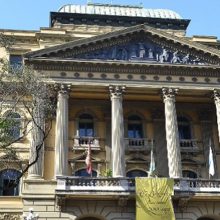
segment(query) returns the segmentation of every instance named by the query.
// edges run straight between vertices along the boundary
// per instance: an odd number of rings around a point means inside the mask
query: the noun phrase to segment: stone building
[[[18,219],[32,207],[41,220],[135,220],[135,187],[134,176],[148,176],[151,149],[153,149],[156,165],[156,176],[175,178],[173,204],[177,220],[215,220],[220,219],[219,175],[220,157],[219,141],[220,135],[220,50],[220,44],[216,37],[202,36],[186,37],[186,31],[190,21],[183,18],[174,11],[146,9],[138,6],[95,4],[83,5],[65,5],[56,12],[50,12],[50,26],[36,31],[0,30],[6,36],[13,35],[16,41],[9,54],[0,48],[1,57],[8,56],[12,64],[22,62],[26,65],[32,65],[35,70],[50,77],[48,84],[57,84],[57,109],[50,134],[44,144],[43,155],[29,170],[27,176],[23,177],[20,186],[10,192],[4,192],[4,183],[10,175],[15,177],[21,170],[21,165],[29,159],[29,153],[34,151],[27,140],[16,144],[20,156],[19,160],[10,161],[2,154],[0,166],[0,219]],[[92,176],[88,178],[85,161],[88,147],[91,146]],[[209,149],[213,150],[215,174],[209,179]]]

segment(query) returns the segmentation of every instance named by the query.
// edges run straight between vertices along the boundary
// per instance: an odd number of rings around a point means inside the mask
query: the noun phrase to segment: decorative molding
[[[17,214],[0,214],[0,220],[21,220],[21,215]]]
[[[0,160],[0,171],[2,170],[11,169],[20,170],[18,171],[23,170],[24,166],[27,165],[28,161],[20,160],[13,160],[8,159],[4,160]]]
[[[109,62],[111,61],[106,61],[106,62],[98,60],[94,61],[84,61],[74,60],[70,61],[62,60],[57,60],[49,59],[46,63],[42,60],[33,61],[33,65],[35,70],[54,71],[56,70],[61,71],[65,71],[67,74],[69,71],[74,72],[73,77],[80,78],[80,72],[91,72],[109,73],[120,74],[124,73],[129,74],[141,74],[141,75],[145,74],[149,75],[155,72],[159,75],[185,76],[183,77],[190,76],[196,79],[195,72],[197,77],[217,77],[216,82],[218,82],[220,68],[215,66],[202,66],[190,65],[192,66],[184,65],[177,65],[162,63],[164,64],[138,63],[131,63],[124,61],[119,63],[115,61]]]
[[[214,92],[214,100],[216,104],[220,104],[220,91],[215,89],[214,88],[213,94]]]
[[[180,89],[174,88],[162,88],[162,93],[164,101],[166,101],[168,99],[173,99],[175,102],[175,97],[179,90]]]
[[[122,42],[126,44],[119,44],[108,47],[103,48],[103,46],[99,49],[97,48],[92,51],[88,52],[83,52],[80,50],[79,54],[72,57],[67,57],[70,58],[86,60],[114,60],[121,61],[138,62],[163,63],[180,64],[187,65],[185,64],[201,65],[208,64],[203,61],[197,57],[193,56],[189,54],[185,54],[181,51],[179,51],[172,47],[168,48],[165,43],[163,44],[153,42],[150,38],[146,37],[142,34],[142,36],[137,36],[132,38],[132,36],[128,42]]]
[[[57,92],[58,90],[58,93],[60,93],[64,95],[64,94],[68,94],[71,89],[71,85],[69,84],[54,84],[54,88]]]
[[[110,94],[112,98],[118,98],[122,96],[125,91],[126,87],[125,86],[111,85],[109,87]]]

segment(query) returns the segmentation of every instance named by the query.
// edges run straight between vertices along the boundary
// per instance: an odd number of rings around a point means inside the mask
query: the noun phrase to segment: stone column
[[[165,110],[165,123],[166,133],[167,149],[168,163],[169,173],[169,177],[174,178],[178,178],[182,176],[181,159],[180,149],[179,138],[177,122],[176,110],[175,105],[175,95],[177,94],[178,90],[178,89],[167,88],[163,88],[162,91]]]
[[[214,90],[214,97],[216,109],[217,120],[218,132],[219,142],[220,140],[220,91],[216,90]]]
[[[123,114],[122,99],[122,95],[126,87],[122,86],[110,86],[109,88],[111,97],[112,113],[111,117],[112,123],[112,171],[113,177],[125,177],[125,154],[124,135],[124,125]]]
[[[68,93],[69,88],[65,85],[61,85],[60,89],[58,92],[57,104],[56,119],[55,141],[55,177],[58,176],[64,176],[68,174],[68,100],[69,96]]]
[[[33,120],[32,125],[31,138],[29,162],[30,167],[28,170],[28,178],[31,179],[41,179],[43,175],[44,155],[44,135],[45,137],[44,130],[44,111],[43,107],[44,105],[43,100],[37,99],[35,103],[36,103],[36,105],[33,111]]]

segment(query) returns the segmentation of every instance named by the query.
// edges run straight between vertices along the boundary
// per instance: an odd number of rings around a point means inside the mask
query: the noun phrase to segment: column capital
[[[54,87],[55,91],[56,91],[60,94],[68,94],[71,89],[71,84],[55,84]]]
[[[125,86],[111,85],[109,87],[110,94],[112,99],[113,98],[118,98],[122,96],[125,91],[126,87]]]
[[[162,88],[162,90],[163,100],[166,101],[168,99],[173,99],[175,102],[175,97],[179,90],[178,88],[164,88],[166,87]]]
[[[220,90],[218,90],[214,89],[213,94],[214,92],[213,96],[216,104],[220,104]]]

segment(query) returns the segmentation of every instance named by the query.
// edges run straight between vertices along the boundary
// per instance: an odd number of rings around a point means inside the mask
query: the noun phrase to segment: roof
[[[78,48],[84,48],[90,45],[90,46],[96,44],[100,45],[102,42],[111,40],[116,38],[120,38],[124,36],[129,35],[136,33],[144,32],[145,34],[149,34],[152,36],[157,37],[161,39],[165,39],[167,42],[178,45],[182,45],[182,51],[188,51],[187,48],[195,52],[198,56],[202,56],[200,53],[208,55],[209,59],[218,58],[214,63],[219,63],[220,57],[220,50],[206,46],[199,43],[190,41],[190,40],[185,38],[181,38],[176,36],[146,25],[142,24],[143,25],[139,25],[119,30],[113,32],[100,35],[89,38],[76,40],[66,43],[48,48],[43,49],[36,51],[28,52],[24,57],[28,59],[32,58],[53,56],[58,53],[63,52],[67,52],[65,51],[77,49],[76,51],[82,51]]]
[[[109,15],[118,16],[139,17],[160,18],[167,19],[182,19],[182,17],[177,13],[171,10],[165,9],[148,9],[144,8],[141,6],[118,5],[104,4],[92,4],[90,3],[86,5],[76,5],[68,4],[61,7],[57,12],[74,13],[84,14]]]

